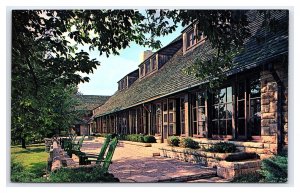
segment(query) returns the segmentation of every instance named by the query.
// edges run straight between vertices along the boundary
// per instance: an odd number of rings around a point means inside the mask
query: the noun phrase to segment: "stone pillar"
[[[277,83],[271,79],[271,75],[267,71],[263,71],[262,74],[261,100],[261,134],[262,142],[266,144],[263,146],[267,148],[265,148],[265,153],[268,154],[276,154],[277,152],[277,135],[278,129],[277,110],[278,94]]]
[[[289,66],[285,63],[274,64],[274,69],[270,71],[269,70],[265,70],[261,72],[261,82],[262,80],[261,89],[261,131],[262,141],[264,145],[265,154],[269,154],[270,155],[278,153],[278,147],[280,147],[279,143],[287,147],[288,140],[287,136],[288,130],[288,76],[287,68]]]

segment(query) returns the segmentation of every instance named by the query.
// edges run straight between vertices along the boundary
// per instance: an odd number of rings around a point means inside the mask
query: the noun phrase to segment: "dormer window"
[[[184,54],[191,49],[195,48],[196,47],[202,43],[204,42],[203,34],[202,32],[198,30],[196,25],[193,26],[195,27],[190,26],[190,28],[186,30],[183,34],[183,50]]]
[[[140,68],[140,77],[143,77],[144,75],[144,65],[141,65]]]
[[[150,60],[147,60],[145,63],[145,74],[148,74],[150,71]]]
[[[154,54],[154,55],[147,59],[141,64],[140,65],[140,78],[141,78],[153,72],[157,69],[157,63],[158,65],[157,58],[157,54]]]
[[[195,44],[196,42],[194,31],[195,30],[191,30],[191,31],[187,33],[187,43],[186,41],[187,48],[188,48]]]
[[[156,69],[157,67],[157,59],[155,54],[150,60],[151,64],[151,67],[152,71]]]

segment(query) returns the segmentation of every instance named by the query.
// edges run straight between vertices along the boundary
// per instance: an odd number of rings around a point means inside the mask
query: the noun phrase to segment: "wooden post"
[[[138,111],[136,107],[136,114],[135,118],[136,130],[136,134],[138,134]]]
[[[189,136],[189,117],[190,119],[189,114],[190,109],[189,106],[190,103],[189,98],[189,93],[185,95],[184,98],[185,102],[184,103],[184,112],[185,116],[184,118],[185,122],[185,126],[184,130],[185,130],[184,132],[186,137]],[[179,121],[181,122],[181,120]],[[181,125],[181,123],[179,124]]]
[[[169,100],[167,97],[167,129],[166,138],[170,137],[169,136]]]
[[[151,118],[151,111],[152,113],[151,106],[152,108],[151,104],[149,104],[148,113],[148,135],[151,135],[151,125],[152,121]]]

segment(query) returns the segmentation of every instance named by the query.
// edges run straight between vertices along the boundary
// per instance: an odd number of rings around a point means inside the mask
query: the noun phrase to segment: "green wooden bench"
[[[95,162],[97,164],[102,164],[101,167],[102,165],[101,169],[103,173],[107,173],[109,167],[112,162],[113,161],[111,161],[114,154],[114,152],[118,143],[118,139],[119,138],[115,137],[112,139],[111,140],[111,136],[107,136],[107,137],[100,151],[99,155],[82,153],[79,157],[80,159],[80,165],[87,165],[93,163],[91,162]],[[105,154],[106,151],[106,156]]]
[[[75,141],[77,137],[77,135],[75,134],[69,134],[69,137],[67,138],[62,138],[61,141],[61,146],[66,152],[67,150],[70,146],[70,144],[75,143]]]
[[[68,143],[68,144],[65,150],[66,150],[68,155],[69,155],[70,158],[72,158],[72,154],[76,154],[77,155],[80,151],[80,147],[81,149],[85,136],[84,134],[80,140],[79,139],[77,143],[73,142],[74,143]]]

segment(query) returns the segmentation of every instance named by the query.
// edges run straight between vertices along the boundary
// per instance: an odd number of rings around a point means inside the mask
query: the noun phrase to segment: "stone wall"
[[[56,139],[52,139],[52,144],[49,151],[48,166],[48,170],[53,171],[59,169],[63,167],[72,167],[76,166],[76,164],[73,159],[68,156],[67,154],[61,147],[58,140]]]
[[[232,179],[236,177],[245,175],[246,174],[253,173],[260,169],[261,161],[259,160],[253,160],[251,161],[246,161],[234,162],[220,161],[217,167],[217,174],[220,178],[221,177],[228,179]]]
[[[261,73],[261,142],[264,143],[264,147],[268,148],[270,150],[265,152],[266,156],[278,153],[278,143],[282,143],[285,148],[287,148],[288,140],[288,77],[287,66],[276,64],[274,67],[274,73],[270,70],[263,70]],[[274,76],[274,74],[279,77],[279,82]]]
[[[217,169],[217,176],[228,179],[232,179],[239,176],[246,174],[253,173],[260,169],[261,161],[260,159],[256,159],[254,158],[250,160],[240,161],[228,162],[226,158],[230,156],[239,156],[239,154],[243,154],[245,152],[229,153],[219,153],[207,152],[199,150],[194,150],[185,148],[175,147],[165,147],[160,149],[162,157],[167,157],[176,159],[187,162],[196,163],[205,166],[209,167],[213,167]]]
[[[245,152],[250,153],[252,152],[258,154],[260,157],[260,159],[263,159],[271,157],[276,151],[277,147],[276,140],[276,136],[264,136],[261,141],[256,142],[252,142],[248,141],[247,142],[237,141],[227,141],[228,143],[232,143],[236,145],[238,150],[241,152]],[[196,141],[199,142],[201,147],[204,149],[206,149],[219,142],[221,142],[221,140],[211,140],[203,138],[192,138]]]

